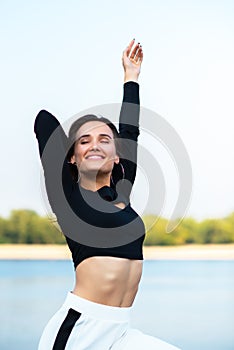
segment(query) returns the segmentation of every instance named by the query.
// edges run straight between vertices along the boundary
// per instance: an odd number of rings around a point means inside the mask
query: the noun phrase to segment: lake
[[[153,335],[177,346],[184,350],[234,350],[234,261],[213,261],[145,260],[142,278],[137,296],[135,300],[132,315],[132,326],[140,329],[146,333]],[[0,330],[0,350],[37,350],[38,342],[44,327],[50,318],[62,304],[68,291],[72,289],[74,284],[74,273],[72,262],[61,260],[35,260],[31,261],[17,260],[1,260],[0,265],[0,293],[1,297]]]

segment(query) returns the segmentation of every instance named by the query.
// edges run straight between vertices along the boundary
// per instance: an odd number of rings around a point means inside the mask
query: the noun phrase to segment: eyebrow
[[[99,136],[104,137],[108,137],[109,139],[113,139],[112,138],[110,135],[103,133],[101,134],[99,134]],[[92,136],[89,134],[84,134],[86,135],[82,135],[76,140],[78,141],[82,138],[88,137]]]

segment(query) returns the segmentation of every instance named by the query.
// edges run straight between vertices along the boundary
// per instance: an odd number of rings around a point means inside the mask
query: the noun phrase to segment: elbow
[[[35,119],[34,124],[34,133],[37,134],[41,121],[45,118],[48,113],[46,110],[40,110]]]

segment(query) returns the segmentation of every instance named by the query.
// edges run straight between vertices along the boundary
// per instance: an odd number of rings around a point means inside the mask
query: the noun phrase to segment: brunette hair
[[[72,175],[75,181],[77,181],[78,177],[78,171],[77,166],[71,163],[70,162],[71,158],[74,154],[74,147],[75,145],[77,132],[83,124],[84,124],[91,121],[98,121],[104,123],[112,130],[115,143],[116,151],[116,152],[119,156],[120,152],[119,135],[119,134],[116,127],[115,126],[110,120],[102,116],[100,117],[96,115],[92,114],[88,114],[81,117],[74,122],[73,123],[70,128],[68,136],[69,142],[72,145],[69,150],[67,154],[67,161],[69,162]]]

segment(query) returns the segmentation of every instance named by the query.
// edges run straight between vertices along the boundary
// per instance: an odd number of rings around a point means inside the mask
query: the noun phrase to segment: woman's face
[[[82,125],[77,132],[76,137],[76,142],[74,148],[74,154],[71,159],[72,163],[76,162],[77,166],[79,170],[80,174],[91,173],[107,174],[111,172],[113,168],[114,164],[119,162],[119,158],[116,153],[116,149],[114,140],[113,133],[109,126],[102,122],[98,121],[89,121]]]

